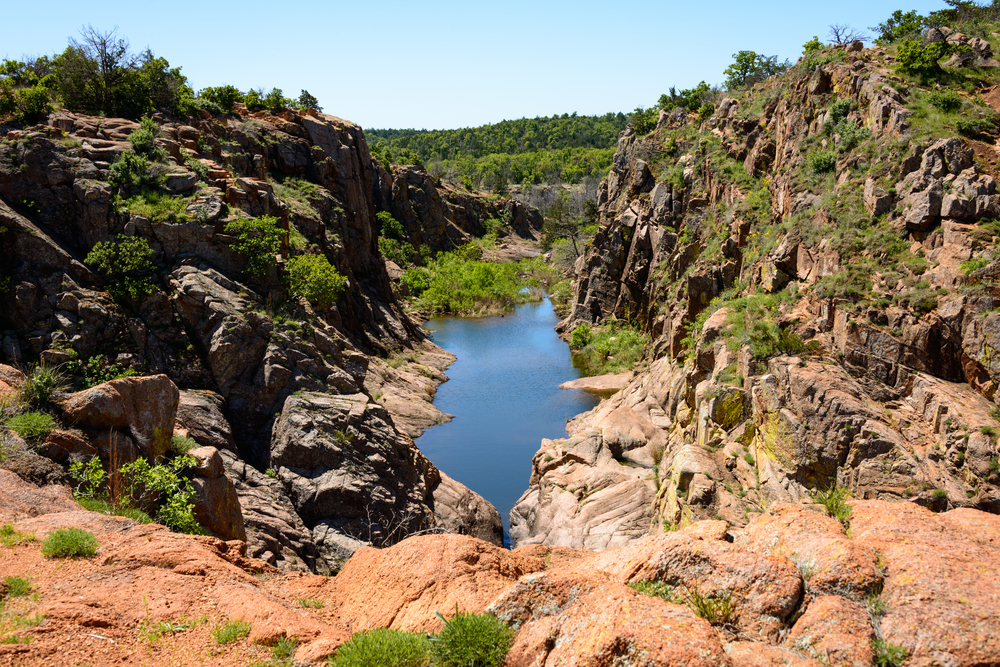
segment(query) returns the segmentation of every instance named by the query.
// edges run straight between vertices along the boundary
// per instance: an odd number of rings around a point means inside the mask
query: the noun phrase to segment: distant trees
[[[779,62],[777,56],[765,56],[749,50],[744,50],[732,55],[735,61],[724,70],[725,79],[724,85],[727,90],[734,90],[749,87],[785,70],[790,66],[789,61]]]

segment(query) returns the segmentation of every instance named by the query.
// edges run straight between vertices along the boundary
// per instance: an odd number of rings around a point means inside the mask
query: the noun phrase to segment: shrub
[[[937,488],[932,491],[932,497],[937,500],[947,499],[947,492],[945,489]]]
[[[422,267],[414,267],[405,270],[400,282],[407,287],[411,295],[418,298],[431,286],[431,273],[429,269]]]
[[[140,120],[139,127],[130,133],[128,139],[134,152],[138,155],[150,158],[160,157],[160,153],[155,144],[155,140],[159,133],[159,128],[156,122],[150,117],[145,117]]]
[[[402,242],[391,238],[379,237],[378,242],[379,252],[385,258],[395,263],[400,267],[412,265],[417,256],[417,252],[411,244],[407,242]]]
[[[720,593],[701,594],[696,586],[685,593],[684,600],[685,604],[699,617],[714,625],[725,625],[729,623],[735,610],[732,601],[732,591],[724,591]]]
[[[928,78],[943,71],[938,64],[939,60],[945,56],[950,51],[950,45],[941,42],[929,43],[924,43],[920,40],[906,39],[898,43],[896,55],[896,72],[916,76],[922,78]]]
[[[978,138],[985,134],[988,134],[994,131],[996,126],[994,122],[983,119],[974,119],[972,120],[960,120],[956,122],[956,128],[959,133],[972,138]]]
[[[56,426],[54,418],[49,414],[38,412],[26,412],[8,418],[4,423],[5,427],[15,432],[24,439],[30,441],[44,439]]]
[[[849,490],[845,487],[840,487],[835,485],[827,491],[817,491],[813,499],[822,506],[830,517],[835,518],[843,524],[846,529],[849,525],[850,518],[854,510],[846,503],[850,496]]]
[[[803,46],[803,55],[809,55],[818,51],[820,51],[823,47],[823,43],[814,35],[812,39],[806,42]]]
[[[211,631],[211,635],[216,643],[223,645],[235,642],[249,635],[252,626],[249,622],[241,620],[231,620],[224,623],[217,624]]]
[[[989,265],[991,261],[984,257],[976,257],[971,259],[961,262],[960,267],[960,271],[967,276],[979,269]]]
[[[456,613],[450,620],[446,620],[444,629],[431,640],[431,654],[436,663],[444,667],[500,667],[513,643],[516,631],[491,614]]]
[[[343,292],[347,281],[329,262],[323,254],[293,256],[286,264],[286,278],[289,289],[293,295],[304,298],[321,310],[327,310],[337,301]]]
[[[136,299],[152,294],[157,290],[151,278],[155,268],[152,262],[153,251],[144,238],[119,235],[114,242],[100,242],[95,245],[85,259],[85,263],[98,269],[109,282],[108,291],[117,298],[129,297]]]
[[[22,403],[30,405],[42,405],[46,403],[53,393],[61,391],[66,388],[67,384],[65,376],[60,366],[52,367],[47,366],[43,361],[30,367],[25,373],[25,380],[18,391],[18,398]]]
[[[644,333],[626,322],[613,319],[599,329],[591,329],[590,338],[585,346],[573,352],[573,364],[587,375],[594,375],[631,370],[642,358],[649,339]]]
[[[807,162],[811,170],[816,173],[822,173],[832,171],[836,165],[836,156],[833,151],[825,150],[815,149],[807,154]]]
[[[203,99],[219,107],[221,111],[228,113],[232,112],[235,103],[243,100],[243,94],[235,87],[229,84],[222,86],[205,88],[199,92],[199,99]]]
[[[108,182],[120,193],[128,193],[152,183],[148,171],[149,167],[146,159],[130,149],[120,153],[111,166],[109,170]]]
[[[827,123],[829,127],[833,127],[843,121],[854,106],[853,100],[846,98],[836,100],[831,106]]]
[[[927,95],[927,99],[930,104],[942,111],[949,112],[957,111],[962,105],[962,99],[955,90],[948,89],[940,91],[932,91]]]
[[[335,656],[330,659],[329,664],[333,667],[370,667],[376,665],[383,667],[425,667],[429,664],[428,645],[427,639],[420,635],[399,630],[382,628],[354,634],[349,640],[338,648]]]
[[[54,531],[47,536],[42,544],[42,554],[49,558],[89,558],[95,554],[99,544],[95,536],[91,533],[78,528],[63,528]]]
[[[571,332],[570,348],[576,350],[582,349],[590,343],[592,339],[592,330],[589,324],[585,323],[581,323]]]
[[[171,439],[169,450],[173,455],[183,455],[192,449],[198,447],[198,443],[192,438],[175,434]]]
[[[236,237],[236,241],[233,245],[233,249],[247,259],[247,273],[256,276],[264,276],[275,262],[275,254],[280,250],[283,231],[277,226],[278,218],[271,216],[263,216],[259,218],[242,218],[228,223],[225,227],[225,233]]]
[[[865,126],[859,126],[853,121],[848,121],[844,120],[837,124],[834,131],[840,137],[837,146],[838,151],[847,152],[851,150],[870,135],[870,131]]]

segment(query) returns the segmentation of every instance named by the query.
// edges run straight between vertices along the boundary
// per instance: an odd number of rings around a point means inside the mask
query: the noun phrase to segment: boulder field
[[[205,664],[242,665],[268,656],[269,647],[283,637],[297,637],[296,661],[321,662],[354,632],[381,627],[420,632],[440,630],[437,614],[490,611],[518,630],[506,666],[552,665],[873,666],[881,644],[905,651],[908,665],[1000,665],[1000,590],[992,574],[1000,552],[1000,517],[967,507],[936,513],[915,504],[853,500],[847,527],[815,507],[778,503],[740,528],[720,520],[701,521],[681,530],[638,538],[624,547],[598,551],[531,545],[509,551],[474,537],[450,534],[413,536],[385,549],[360,548],[335,577],[278,571],[263,560],[247,557],[245,541],[175,534],[164,528],[82,510],[64,486],[37,486],[0,470],[0,521],[11,524],[1,548],[0,576],[30,578],[34,596],[7,601],[23,619],[43,615],[43,622],[18,629],[15,634],[31,641],[0,646],[0,664]],[[42,558],[38,541],[59,527],[76,526],[94,532],[101,546],[92,559],[64,561]],[[231,619],[250,623],[249,636],[222,649],[210,639],[211,630]],[[707,612],[695,602],[700,599],[726,600],[726,612]],[[638,592],[656,581],[662,598]]]

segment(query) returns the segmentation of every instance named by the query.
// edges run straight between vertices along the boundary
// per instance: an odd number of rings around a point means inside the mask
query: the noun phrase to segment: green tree
[[[317,98],[304,89],[299,92],[300,94],[298,100],[299,107],[303,109],[312,109],[322,113],[323,107],[319,105]]]
[[[898,42],[896,57],[897,62],[896,71],[903,74],[907,74],[926,79],[944,72],[937,62],[955,49],[951,45],[943,42],[925,43],[921,40],[905,39]]]
[[[734,62],[724,70],[725,80],[724,85],[729,90],[734,90],[749,87],[787,69],[790,64],[787,60],[783,63],[778,62],[778,56],[765,56],[749,50],[743,50],[733,55]]]
[[[927,20],[915,10],[905,12],[896,9],[887,20],[871,28],[876,34],[875,43],[881,45],[887,45],[904,38],[917,36],[922,30]]]
[[[246,273],[255,276],[264,276],[275,263],[275,254],[279,251],[284,233],[278,226],[278,218],[271,216],[263,216],[259,218],[243,218],[227,223],[224,229],[225,233],[236,237],[236,242],[232,245],[233,249],[247,259]]]
[[[316,254],[294,256],[288,260],[286,267],[286,279],[290,292],[295,296],[304,298],[321,310],[328,310],[337,300],[343,292],[347,281],[329,262],[325,256]]]
[[[814,35],[812,39],[806,42],[803,46],[803,55],[809,55],[818,51],[823,48],[823,43],[818,40],[818,37]]]
[[[152,262],[153,251],[144,238],[119,235],[115,241],[100,242],[95,245],[85,259],[85,263],[94,267],[104,275],[109,284],[108,291],[117,298],[129,297],[137,299],[155,292],[156,288],[151,278],[155,268]]]
[[[572,207],[567,193],[563,192],[556,201],[551,205],[546,213],[542,229],[543,235],[543,245],[550,246],[555,239],[565,239],[571,242],[574,252],[574,256],[578,257],[580,253],[577,242],[583,238],[584,221],[573,214]]]
[[[229,113],[233,111],[235,103],[243,101],[243,93],[237,88],[229,84],[221,86],[205,88],[199,92],[199,98],[203,98],[217,104],[224,112]]]

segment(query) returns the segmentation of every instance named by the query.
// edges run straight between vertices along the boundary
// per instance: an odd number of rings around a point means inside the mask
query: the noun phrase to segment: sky
[[[832,24],[847,24],[863,31],[885,20],[895,9],[929,11],[946,8],[942,1],[919,0],[903,4],[881,0],[814,3],[795,0],[755,3],[726,0],[675,1],[607,0],[471,2],[435,0],[301,1],[290,4],[245,0],[240,3],[180,0],[166,2],[47,0],[43,9],[28,2],[5,3],[0,31],[0,57],[19,59],[24,55],[47,55],[62,51],[85,24],[105,32],[116,27],[136,52],[148,48],[182,70],[194,90],[229,83],[243,90],[281,88],[286,97],[296,97],[303,88],[318,98],[325,111],[370,128],[446,129],[477,126],[502,120],[567,113],[600,114],[651,106],[672,86],[688,89],[702,80],[717,85],[736,51],[749,50],[794,61],[801,55],[803,44],[815,35],[824,41]]]

